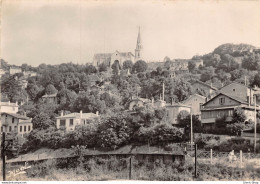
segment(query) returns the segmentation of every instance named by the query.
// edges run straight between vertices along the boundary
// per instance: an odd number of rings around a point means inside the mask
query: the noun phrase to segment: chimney
[[[171,98],[171,105],[173,105],[173,98]]]
[[[154,99],[153,96],[151,102],[152,100],[152,107],[154,104]]]
[[[80,118],[82,118],[82,109],[80,112]]]
[[[213,87],[212,82],[211,83],[211,87]]]
[[[8,101],[8,105],[10,105],[10,101]]]
[[[99,116],[99,111],[96,111],[96,115]]]
[[[65,115],[63,113],[63,109],[61,112],[61,116]]]
[[[25,110],[24,115],[25,117],[27,114]]]
[[[18,103],[16,100],[16,105],[17,107]]]

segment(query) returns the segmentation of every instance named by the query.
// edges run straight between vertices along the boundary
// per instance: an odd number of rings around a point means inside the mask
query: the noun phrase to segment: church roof
[[[94,54],[94,59],[110,59],[112,55],[112,53],[98,53]]]

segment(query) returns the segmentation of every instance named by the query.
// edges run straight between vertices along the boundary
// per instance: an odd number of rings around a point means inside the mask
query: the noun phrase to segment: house
[[[215,123],[217,119],[225,117],[227,122],[231,122],[233,114],[235,109],[239,107],[244,110],[246,117],[246,121],[250,120],[254,121],[254,106],[250,106],[249,103],[249,98],[248,100],[242,99],[236,96],[229,95],[222,92],[217,95],[202,105],[201,112],[201,122],[203,126],[207,129],[211,129],[215,127]],[[260,111],[259,106],[257,106],[257,111]]]
[[[243,84],[235,82],[233,82],[221,88],[219,91],[224,93],[230,95],[234,96],[249,102],[249,105],[253,105],[254,104],[254,100],[253,95],[255,94],[256,90],[249,87]]]
[[[57,93],[53,94],[49,94],[51,95],[46,94],[41,97],[43,101],[43,102],[48,103],[57,103]]]
[[[73,131],[77,125],[86,125],[88,122],[88,120],[93,120],[99,117],[98,112],[98,110],[96,114],[92,113],[82,113],[82,111],[79,112],[81,113],[72,113],[65,115],[64,116],[62,111],[61,116],[57,117],[56,118],[56,125],[57,129],[61,129],[62,128],[66,130],[67,131]]]
[[[205,94],[207,98],[213,98],[211,97],[215,96],[216,91],[217,93],[217,88],[216,88],[211,85],[210,85],[198,80],[196,80],[196,81],[192,83],[192,87],[194,92],[199,93],[203,93]]]
[[[11,113],[3,112],[5,113],[1,113],[1,132],[12,133],[14,133],[22,136],[22,137],[28,134],[32,131],[33,128],[32,123],[32,119],[25,116],[20,115],[15,113]]]
[[[13,75],[17,73],[21,73],[22,71],[23,70],[19,67],[10,67],[9,72],[12,76]]]
[[[1,102],[0,107],[1,111],[0,112],[2,113],[6,112],[7,113],[17,113],[18,111],[18,107],[19,107],[17,102],[15,103],[11,103],[10,101],[8,102]]]
[[[32,71],[23,71],[24,76],[25,78],[37,76],[37,73]]]
[[[189,114],[191,111],[191,106],[186,105],[181,103],[173,103],[171,104],[166,104],[166,106],[165,106],[167,110],[167,115],[172,125],[174,125],[178,124],[177,118],[180,112],[183,111],[183,110],[188,112]]]
[[[146,104],[148,104],[152,103],[152,101],[148,99],[144,98],[133,98],[129,103],[128,110],[132,111],[136,109],[138,107],[145,107]]]
[[[201,107],[206,101],[206,97],[202,96],[198,94],[194,94],[189,97],[189,98],[182,102],[184,104],[192,107],[192,114],[198,116],[200,120],[201,116],[201,110],[200,112]]]

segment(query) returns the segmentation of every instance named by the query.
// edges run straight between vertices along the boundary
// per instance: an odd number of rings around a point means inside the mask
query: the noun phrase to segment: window
[[[232,90],[235,91],[235,89]]]
[[[9,132],[13,131],[12,130],[12,127],[10,125],[9,127]]]
[[[66,124],[65,120],[60,120],[60,126],[65,126],[65,122]]]
[[[70,126],[73,126],[73,119],[70,119]]]
[[[17,131],[17,126],[14,126],[14,131]]]
[[[20,132],[22,132],[22,126],[20,126]]]
[[[28,131],[30,131],[30,124],[28,127]]]
[[[26,132],[26,126],[24,126],[24,132]]]
[[[3,132],[3,127],[1,125],[1,132]]]
[[[14,118],[12,118],[12,123],[14,123]]]
[[[221,105],[225,103],[225,98],[221,98],[220,97],[219,102]]]

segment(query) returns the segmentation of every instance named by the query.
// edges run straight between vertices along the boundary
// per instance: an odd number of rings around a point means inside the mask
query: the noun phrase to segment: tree
[[[259,72],[256,74],[255,75],[252,82],[251,82],[250,86],[253,87],[255,86],[260,87],[260,72]]]
[[[99,65],[99,72],[106,72],[107,70],[107,65],[106,65],[103,63]]]
[[[194,61],[190,61],[188,64],[189,73],[190,71],[191,73],[195,70],[196,66],[195,62]]]
[[[131,70],[133,66],[133,62],[131,60],[127,60],[123,62],[123,68],[124,70],[128,69]]]
[[[56,126],[55,122],[51,120],[48,114],[44,113],[41,113],[37,115],[32,119],[33,129],[44,130],[42,129],[47,129],[51,127],[56,127]]]
[[[86,73],[89,74],[96,73],[97,71],[98,70],[94,67],[96,66],[90,65],[89,64],[86,68]]]
[[[97,139],[97,143],[100,147],[105,148],[116,148],[125,144],[130,140],[131,130],[128,126],[127,124],[126,117],[124,114],[118,113],[111,116],[104,118],[99,126],[98,125],[97,131],[97,135],[98,135]]]
[[[26,89],[28,94],[32,100],[34,100],[39,92],[41,91],[37,85],[35,84],[28,84],[27,88]]]
[[[136,70],[137,73],[144,72],[146,71],[148,66],[146,62],[142,60],[138,60],[133,66],[132,71],[135,72]]]
[[[235,109],[232,117],[232,123],[245,123],[243,122],[247,119],[246,118],[244,110],[238,107],[238,108]]]
[[[49,95],[52,94],[56,94],[58,92],[56,88],[51,84],[49,84],[45,89],[45,93]]]

